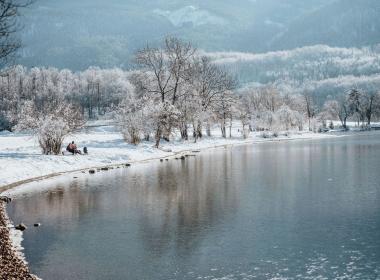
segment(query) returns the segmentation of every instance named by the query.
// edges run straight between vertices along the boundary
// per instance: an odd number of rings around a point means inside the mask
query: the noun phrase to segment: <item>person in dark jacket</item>
[[[76,145],[73,140],[67,147],[66,150],[74,155],[75,154],[81,154],[81,151],[77,149],[77,145]]]

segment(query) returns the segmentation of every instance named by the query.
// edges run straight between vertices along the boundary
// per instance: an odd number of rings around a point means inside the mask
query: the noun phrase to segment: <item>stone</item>
[[[9,203],[13,200],[9,197],[5,196],[1,196],[0,199],[0,201],[7,203]]]
[[[185,156],[181,156],[181,160],[185,160]]]
[[[101,170],[104,171],[108,171],[110,169],[107,167],[102,167]]]
[[[26,225],[22,223],[16,226],[15,227],[16,231],[17,230],[23,231],[27,229]]]
[[[89,171],[90,174],[95,174],[96,171],[92,169],[90,170]]]
[[[132,165],[130,163],[126,163],[125,165],[126,167],[130,167]]]
[[[41,223],[36,223],[35,222],[34,227],[40,227],[41,225]]]

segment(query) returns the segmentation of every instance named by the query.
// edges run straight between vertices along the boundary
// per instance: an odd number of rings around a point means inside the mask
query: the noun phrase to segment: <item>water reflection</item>
[[[29,224],[41,222],[43,227],[28,229],[25,234],[26,255],[34,272],[46,279],[125,279],[125,274],[130,279],[207,279],[211,278],[240,279],[252,278],[267,279],[278,277],[304,279],[348,277],[354,279],[375,278],[380,268],[380,244],[378,240],[380,209],[379,167],[380,143],[378,134],[318,141],[266,144],[215,150],[184,161],[155,162],[97,174],[93,176],[85,175],[71,181],[57,184],[52,190],[28,195],[10,204],[9,214],[15,222],[23,221]]]
[[[49,231],[52,235],[64,236],[66,231],[73,231],[85,221],[88,215],[106,215],[111,212],[127,215],[131,213],[137,215],[133,219],[139,227],[139,236],[142,240],[146,251],[158,257],[174,247],[178,254],[183,255],[189,254],[199,246],[203,236],[221,220],[233,215],[237,202],[237,189],[238,185],[231,173],[233,163],[231,150],[225,152],[220,150],[218,160],[211,160],[211,154],[206,157],[196,158],[190,158],[185,161],[174,161],[163,164],[153,164],[121,171],[117,170],[81,180],[74,180],[68,185],[58,185],[53,189],[41,194],[36,194],[13,204],[10,209],[10,213],[15,221],[23,221],[31,225],[34,221],[42,222],[44,226],[42,231]],[[29,233],[26,242],[35,242],[37,231]],[[44,242],[43,246],[49,246],[49,242]],[[46,247],[41,251],[49,251]]]

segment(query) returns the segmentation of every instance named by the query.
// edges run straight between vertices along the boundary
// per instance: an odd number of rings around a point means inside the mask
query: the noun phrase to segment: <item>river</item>
[[[209,150],[183,160],[155,161],[91,175],[81,174],[64,180],[41,182],[42,190],[25,193],[8,206],[8,214],[15,223],[23,222],[29,225],[38,222],[43,225],[37,228],[29,227],[24,233],[25,256],[33,273],[44,279],[225,279],[380,279],[380,133],[372,132],[336,138],[256,144]]]

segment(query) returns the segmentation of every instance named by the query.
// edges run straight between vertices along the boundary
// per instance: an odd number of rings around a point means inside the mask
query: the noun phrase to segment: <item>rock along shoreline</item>
[[[21,279],[26,280],[37,280],[38,278],[30,273],[30,271],[27,265],[17,252],[13,245],[10,237],[9,220],[5,210],[6,205],[5,202],[0,201],[0,279],[15,280]]]

